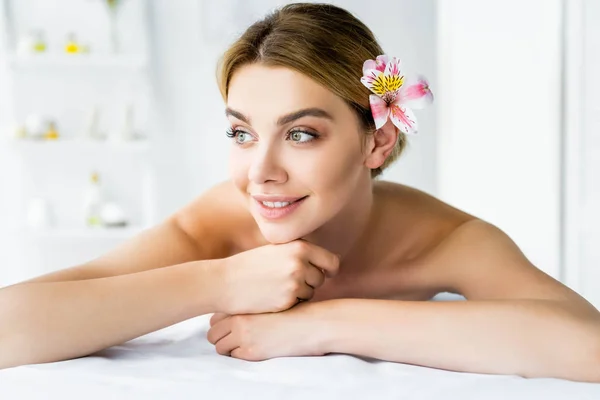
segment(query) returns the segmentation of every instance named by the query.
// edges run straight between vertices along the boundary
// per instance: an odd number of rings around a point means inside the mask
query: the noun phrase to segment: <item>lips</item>
[[[260,202],[273,202],[271,203],[280,202],[286,202],[293,203],[309,196],[290,196],[268,195],[253,195],[252,197],[256,200]]]
[[[263,218],[270,220],[278,220],[283,219],[296,211],[304,202],[309,196],[298,197],[282,196],[253,196],[258,212]],[[264,205],[263,202],[272,203],[290,203],[286,205],[276,207]],[[264,200],[258,200],[260,199],[266,199]]]

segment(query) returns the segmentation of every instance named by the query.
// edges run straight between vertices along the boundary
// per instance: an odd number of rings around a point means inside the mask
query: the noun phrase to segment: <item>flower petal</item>
[[[421,109],[433,102],[433,96],[428,83],[423,77],[420,77],[412,82],[408,82],[400,88],[398,101],[402,105],[416,109]]]
[[[373,70],[377,69],[377,66],[376,61],[372,60],[366,60],[363,64],[363,75],[367,75],[369,70]]]
[[[396,91],[400,89],[404,82],[404,77],[401,72],[400,67],[400,60],[395,57],[393,57],[389,62],[386,67],[384,74],[386,79],[386,90],[390,92]]]
[[[379,129],[384,126],[388,119],[390,112],[390,108],[386,102],[378,96],[374,95],[370,95],[369,98],[370,102],[370,106],[375,123],[376,129]]]
[[[412,135],[417,134],[418,130],[418,126],[417,122],[416,117],[411,109],[401,105],[395,103],[390,106],[390,118],[393,124],[402,132],[408,135]]]
[[[389,57],[388,56],[384,54],[385,55],[380,55],[376,57],[376,69],[382,72],[384,72],[389,61]]]
[[[391,57],[393,58],[387,63],[384,73],[387,75],[401,75],[400,70],[400,64],[401,64],[399,59],[395,57]]]

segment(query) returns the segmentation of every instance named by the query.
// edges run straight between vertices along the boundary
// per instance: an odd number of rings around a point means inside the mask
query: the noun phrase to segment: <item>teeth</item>
[[[279,208],[287,206],[292,203],[288,202],[269,202],[263,201],[262,204],[268,207],[273,208]]]

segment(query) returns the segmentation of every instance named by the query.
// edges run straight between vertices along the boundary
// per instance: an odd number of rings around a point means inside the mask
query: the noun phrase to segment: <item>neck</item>
[[[370,178],[367,184],[357,190],[356,194],[352,199],[338,214],[325,224],[305,237],[306,240],[316,244],[334,253],[341,255],[342,260],[350,252],[358,240],[365,232],[372,218],[374,201],[373,196],[373,188]]]

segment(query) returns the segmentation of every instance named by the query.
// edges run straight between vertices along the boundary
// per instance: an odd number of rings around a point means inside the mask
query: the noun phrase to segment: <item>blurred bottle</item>
[[[94,105],[89,111],[86,118],[85,126],[83,134],[84,139],[89,140],[103,140],[107,137],[99,130],[99,110],[98,106]]]
[[[56,127],[56,123],[54,121],[50,121],[48,124],[48,129],[44,135],[44,139],[49,140],[55,140],[59,139],[60,135],[59,134]]]
[[[84,217],[85,225],[89,227],[98,227],[102,226],[101,213],[104,201],[99,174],[96,172],[92,172],[84,198]]]
[[[125,109],[120,135],[122,141],[130,141],[135,139],[134,116],[134,109],[132,104],[129,104]]]
[[[45,52],[47,47],[43,31],[39,30],[31,30],[29,33],[20,38],[17,47],[17,53],[20,55],[26,55]]]
[[[49,129],[49,123],[51,119],[47,117],[40,114],[28,114],[25,120],[25,129],[29,138],[36,139],[44,139],[45,135]]]
[[[25,125],[14,122],[10,131],[10,137],[14,139],[26,139],[28,136],[27,131],[25,127]]]
[[[76,35],[73,33],[69,33],[67,37],[67,41],[65,45],[65,52],[70,54],[79,53],[81,52],[81,48],[79,43],[77,42]]]

